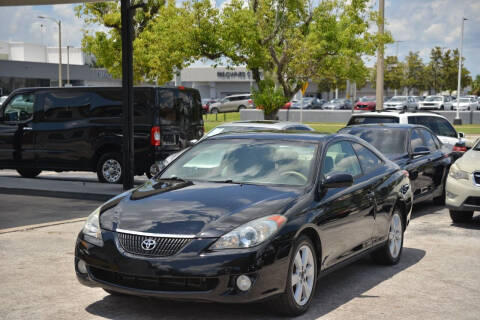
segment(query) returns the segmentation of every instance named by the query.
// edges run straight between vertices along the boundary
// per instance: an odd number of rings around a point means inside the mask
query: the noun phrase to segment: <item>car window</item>
[[[352,126],[340,130],[339,133],[344,133],[354,135],[368,142],[385,155],[402,154],[408,153],[407,148],[407,131],[402,129],[386,128],[370,128],[359,126]]]
[[[399,123],[399,119],[398,117],[378,116],[379,117],[371,116],[353,116],[350,120],[347,125],[369,124],[380,123]]]
[[[19,94],[12,98],[8,103],[4,109],[3,113],[4,117],[4,121],[17,122],[21,122],[29,120],[33,116],[34,108],[35,94],[29,93]]]
[[[383,165],[383,161],[374,153],[365,147],[357,143],[353,143],[353,146],[355,150],[360,163],[362,169],[365,174],[371,173],[372,172]]]
[[[68,91],[64,91],[60,92],[50,92],[44,94],[43,107],[44,114],[43,115],[44,120],[50,122],[79,120],[88,118],[91,104],[91,96],[88,92]]]
[[[330,145],[325,153],[325,157],[323,161],[322,172],[324,176],[335,173],[343,173],[350,174],[355,177],[362,174],[361,168],[357,157],[355,152],[352,146],[349,142],[345,141],[340,141],[342,142],[337,142]]]
[[[291,126],[293,127],[288,127],[287,130],[291,130],[306,131],[310,131],[310,129],[304,126]]]
[[[424,144],[430,151],[434,151],[437,150],[437,146],[433,137],[427,130],[421,129],[420,132],[423,138]]]
[[[416,148],[424,146],[424,143],[422,138],[418,131],[419,130],[412,130],[411,139],[411,143],[410,141],[412,153]]]
[[[417,124],[422,125],[428,128],[434,132],[437,136],[457,137],[457,133],[451,124],[445,119],[439,117],[423,116],[410,116],[407,121],[411,124]]]

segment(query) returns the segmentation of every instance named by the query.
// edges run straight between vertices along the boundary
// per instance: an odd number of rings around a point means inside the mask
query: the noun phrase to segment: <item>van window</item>
[[[399,123],[399,121],[398,117],[378,116],[353,116],[350,120],[347,125],[371,124],[382,123]]]
[[[90,109],[91,97],[89,93],[85,92],[67,92],[64,91],[60,92],[49,92],[44,94],[43,106],[44,114],[44,120],[49,122],[79,120],[87,118]]]
[[[26,121],[33,117],[34,107],[35,95],[31,93],[26,93],[22,94],[19,94],[13,97],[8,103],[4,109],[3,114],[4,121],[15,122],[21,122]]]
[[[195,91],[178,91],[178,103],[179,109],[184,116],[192,122],[196,122],[200,121],[201,117],[201,102],[200,95]]]
[[[177,111],[175,107],[175,96],[173,90],[167,89],[160,89],[158,92],[159,115],[161,121],[176,122],[178,117],[180,119],[177,115]]]
[[[417,124],[422,125],[428,128],[433,131],[436,135],[440,136],[444,136],[457,138],[457,134],[455,130],[451,124],[445,119],[439,117],[425,116],[410,116],[408,119],[409,124]]]
[[[91,105],[90,116],[96,118],[120,118],[122,115],[122,97],[119,91],[104,91],[98,90],[92,94],[92,101]]]

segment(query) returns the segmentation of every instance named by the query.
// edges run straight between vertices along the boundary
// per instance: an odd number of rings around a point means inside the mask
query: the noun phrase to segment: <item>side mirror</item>
[[[324,180],[320,187],[328,189],[331,188],[337,188],[348,187],[352,185],[353,183],[353,176],[349,174],[340,173],[329,175],[324,179]]]
[[[413,151],[412,155],[415,157],[416,156],[421,156],[430,154],[430,150],[428,148],[424,146],[419,146],[421,147],[416,147]]]
[[[192,139],[194,140],[191,140],[188,142],[192,145],[196,144],[198,141],[197,139]]]
[[[459,138],[464,138],[465,136],[466,135],[462,132],[458,132],[458,138],[461,139]]]

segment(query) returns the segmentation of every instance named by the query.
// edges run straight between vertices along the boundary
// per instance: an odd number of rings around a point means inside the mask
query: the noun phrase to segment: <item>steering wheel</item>
[[[288,175],[293,176],[297,178],[300,178],[303,182],[307,182],[308,180],[308,178],[302,174],[296,171],[286,171],[281,173],[280,176],[286,176]]]

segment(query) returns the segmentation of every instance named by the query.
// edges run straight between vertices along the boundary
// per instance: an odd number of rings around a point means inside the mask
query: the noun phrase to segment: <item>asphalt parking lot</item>
[[[229,305],[164,301],[132,297],[111,297],[100,289],[93,289],[81,286],[76,280],[73,265],[75,237],[84,224],[80,221],[70,222],[72,218],[86,217],[98,202],[23,196],[0,195],[0,271],[2,282],[0,289],[0,319],[221,319],[275,319],[268,308],[261,304],[243,305]],[[413,218],[405,236],[405,246],[401,262],[393,267],[378,266],[369,259],[364,259],[352,265],[332,273],[320,280],[313,303],[309,311],[299,319],[480,319],[480,279],[477,274],[480,269],[480,216],[475,216],[473,223],[452,225],[446,209],[426,204],[414,208]],[[28,225],[34,224],[43,223],[41,227],[29,229]],[[12,231],[12,225],[25,231]],[[50,206],[49,218],[43,217]],[[75,210],[68,210],[70,203]]]

